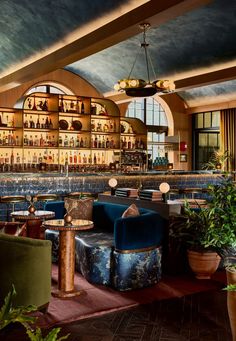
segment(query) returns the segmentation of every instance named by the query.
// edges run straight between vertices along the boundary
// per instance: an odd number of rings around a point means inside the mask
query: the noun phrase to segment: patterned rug
[[[214,276],[212,280],[198,280],[189,274],[178,276],[169,276],[165,275],[159,283],[151,287],[127,292],[119,292],[107,287],[100,285],[93,285],[89,283],[80,275],[76,272],[75,279],[75,285],[84,292],[79,296],[65,300],[52,297],[46,314],[37,313],[38,319],[37,324],[42,328],[46,328],[98,316],[115,311],[131,308],[143,304],[151,303],[156,301],[188,295],[199,292],[222,288],[225,284],[225,272],[217,272]],[[52,273],[53,285],[57,286],[57,266],[53,266]]]

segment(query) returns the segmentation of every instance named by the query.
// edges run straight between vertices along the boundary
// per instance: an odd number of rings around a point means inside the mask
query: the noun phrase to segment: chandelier
[[[158,92],[161,93],[167,93],[171,92],[175,90],[175,85],[173,81],[164,79],[164,80],[158,79],[152,82],[150,80],[150,74],[149,65],[151,66],[153,74],[155,79],[157,78],[155,74],[151,60],[148,54],[148,50],[147,49],[149,45],[146,41],[146,32],[150,27],[150,23],[143,23],[138,26],[143,30],[143,41],[141,44],[141,51],[144,51],[145,62],[146,64],[147,80],[132,78],[131,75],[136,63],[138,55],[135,59],[130,72],[127,78],[119,80],[114,86],[114,89],[121,92],[125,92],[127,96],[138,97],[145,97],[152,96]]]

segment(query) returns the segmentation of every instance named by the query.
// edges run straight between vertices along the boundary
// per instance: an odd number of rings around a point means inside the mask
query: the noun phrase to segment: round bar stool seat
[[[167,194],[170,201],[172,194],[174,197],[175,200],[177,196],[178,198],[179,196],[179,189],[177,189],[171,188],[168,192]]]
[[[192,199],[196,198],[195,197],[195,193],[196,194],[202,193],[202,188],[186,188],[184,189],[183,190],[183,195],[185,196],[189,194],[190,194]]]
[[[57,201],[58,197],[58,195],[56,194],[49,193],[46,193],[42,194],[38,194],[34,196],[36,198],[37,202],[42,202],[44,203],[43,208],[44,211],[45,209],[45,205],[46,205],[48,201]]]
[[[0,203],[4,203],[8,205],[8,204],[12,204],[12,209],[10,210],[15,211],[15,204],[20,202],[24,202],[26,201],[25,196],[20,195],[17,195],[13,196],[4,196],[0,197]],[[9,220],[10,215],[9,213],[10,209],[11,208],[7,207],[7,220]]]
[[[95,193],[85,192],[72,192],[68,194],[67,197],[76,199],[91,198],[95,198],[96,196],[96,194]]]
[[[57,194],[53,194],[47,193],[49,194],[45,193],[47,194],[39,194],[35,195],[35,198],[37,198],[37,201],[56,201],[58,199],[58,195]]]

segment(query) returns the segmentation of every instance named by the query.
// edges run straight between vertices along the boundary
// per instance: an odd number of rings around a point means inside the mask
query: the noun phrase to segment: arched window
[[[145,98],[135,99],[130,103],[126,112],[126,117],[133,117],[141,119],[146,125],[148,130],[148,154],[151,154],[151,158],[153,161],[158,157],[162,157],[166,158],[167,154],[164,146],[165,138],[168,132],[168,123],[166,113],[161,104],[157,102],[154,98],[150,97],[151,98]]]
[[[73,94],[70,89],[69,89],[63,85],[57,83],[51,82],[49,83],[40,83],[33,86],[29,89],[26,91],[25,95],[29,95],[36,92],[52,93],[57,94],[64,94],[73,95]]]

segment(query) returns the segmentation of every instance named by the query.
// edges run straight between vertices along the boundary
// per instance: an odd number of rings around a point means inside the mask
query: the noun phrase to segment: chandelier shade
[[[150,24],[146,23],[142,23],[144,24],[140,24],[140,27],[143,31],[143,42],[141,43],[141,47],[144,51],[146,68],[147,72],[147,80],[132,78],[131,75],[137,60],[137,56],[135,59],[128,77],[124,79],[119,80],[114,86],[115,91],[125,92],[127,96],[134,97],[145,97],[152,96],[158,92],[161,93],[167,93],[175,91],[175,85],[173,81],[169,80],[158,80],[151,82],[150,77],[149,63],[151,64],[154,77],[155,80],[156,76],[154,71],[151,60],[148,54],[147,47],[150,45],[146,43],[146,29],[150,28]]]

